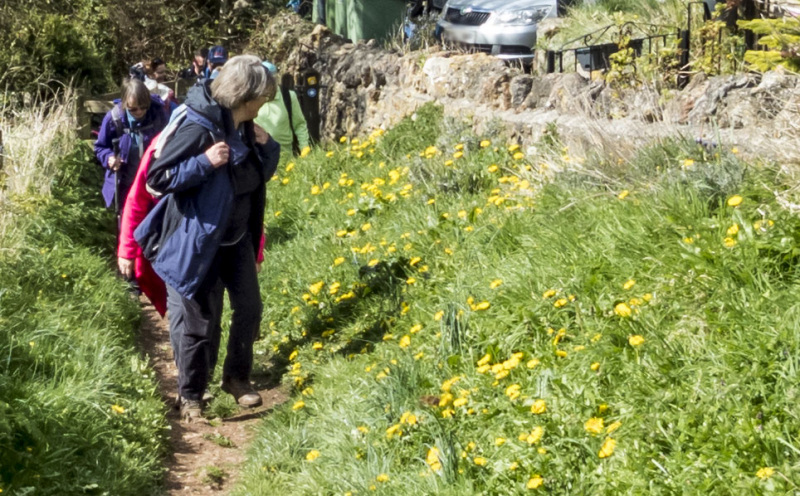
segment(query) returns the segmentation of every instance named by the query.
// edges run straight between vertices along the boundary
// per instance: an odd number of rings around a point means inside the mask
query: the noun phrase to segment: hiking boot
[[[249,381],[229,378],[223,378],[221,389],[229,394],[233,395],[239,405],[245,407],[250,408],[259,407],[262,403],[262,399],[258,393]]]
[[[191,423],[202,420],[203,416],[203,404],[201,400],[193,400],[185,398],[180,398],[180,416],[182,421],[186,423]]]
[[[208,388],[206,388],[203,393],[202,400],[203,404],[207,405],[209,403],[214,399],[214,395],[210,392]],[[174,406],[176,409],[180,409],[182,398],[178,395],[175,400]]]

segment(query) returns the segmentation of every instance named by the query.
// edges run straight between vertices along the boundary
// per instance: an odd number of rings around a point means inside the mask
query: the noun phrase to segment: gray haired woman
[[[262,306],[257,278],[257,260],[260,253],[263,228],[266,185],[276,169],[280,147],[271,137],[252,122],[260,107],[275,96],[276,83],[256,56],[242,55],[230,59],[215,80],[201,80],[188,92],[186,117],[151,165],[147,174],[148,188],[165,196],[136,230],[135,236],[153,267],[167,284],[171,340],[179,373],[178,391],[182,418],[190,422],[202,416],[204,394],[214,368],[220,337],[223,293],[227,288],[233,313],[223,370],[222,389],[232,394],[241,406],[256,407],[263,401],[249,381],[253,360],[253,345],[260,325]]]

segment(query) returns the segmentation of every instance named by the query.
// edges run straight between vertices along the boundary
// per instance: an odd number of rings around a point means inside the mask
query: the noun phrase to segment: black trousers
[[[170,337],[179,374],[178,386],[180,396],[187,399],[200,400],[210,380],[217,360],[221,331],[220,324],[223,306],[223,292],[227,289],[232,310],[232,317],[226,356],[223,366],[223,379],[249,380],[253,361],[253,345],[258,333],[262,311],[262,305],[258,283],[253,245],[247,234],[236,245],[220,247],[208,273],[193,299],[187,299],[168,286],[168,307],[170,327]]]

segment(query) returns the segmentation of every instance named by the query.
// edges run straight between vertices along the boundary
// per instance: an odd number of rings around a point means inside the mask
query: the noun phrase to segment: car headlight
[[[518,26],[523,26],[536,24],[546,17],[550,12],[553,6],[543,6],[538,8],[519,10],[498,11],[493,13],[490,17],[488,22],[495,25]]]

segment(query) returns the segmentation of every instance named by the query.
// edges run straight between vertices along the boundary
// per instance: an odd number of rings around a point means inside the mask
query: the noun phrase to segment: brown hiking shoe
[[[193,400],[185,398],[180,398],[180,416],[182,421],[186,423],[193,423],[203,419],[203,404],[201,400]]]
[[[262,399],[258,393],[249,381],[229,378],[223,378],[221,389],[229,394],[233,395],[239,405],[245,407],[250,408],[259,407],[262,403]]]

